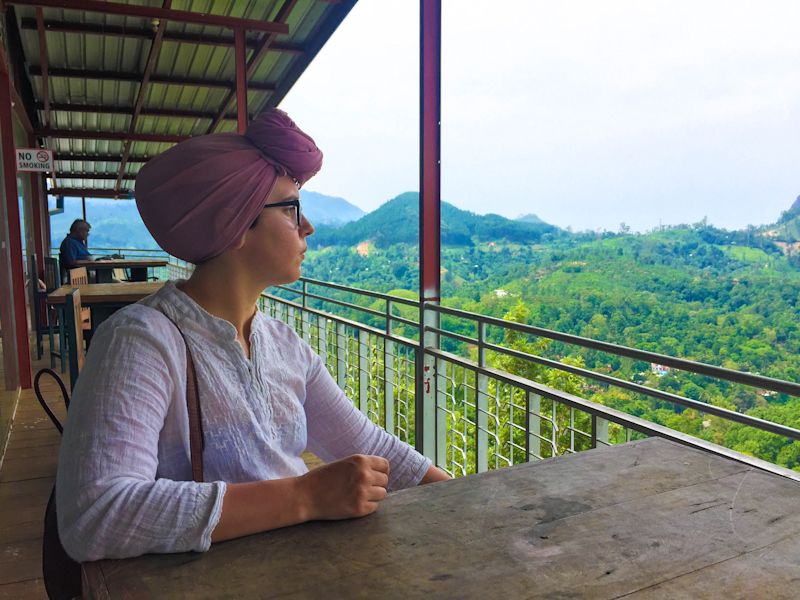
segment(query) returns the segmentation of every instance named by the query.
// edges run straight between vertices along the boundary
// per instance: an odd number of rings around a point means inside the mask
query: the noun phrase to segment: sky
[[[800,7],[798,0],[635,0],[571,1],[509,0],[493,3],[475,0],[442,0],[442,200],[479,214],[493,212],[512,218],[532,212],[548,222],[575,230],[618,230],[623,222],[636,231],[703,220],[730,229],[775,222],[800,194]],[[419,189],[419,3],[415,0],[360,0],[280,106],[319,143],[325,154],[324,170],[306,185],[310,190],[342,197],[368,211],[402,192]]]

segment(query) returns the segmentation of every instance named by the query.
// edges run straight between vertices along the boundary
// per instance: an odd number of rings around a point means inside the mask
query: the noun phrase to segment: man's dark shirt
[[[90,260],[93,258],[84,244],[79,240],[69,235],[67,235],[60,245],[60,259],[61,265],[64,270],[68,270],[76,267],[75,262],[78,260]]]

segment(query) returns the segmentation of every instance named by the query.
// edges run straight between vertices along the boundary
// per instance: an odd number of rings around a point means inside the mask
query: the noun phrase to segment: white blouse
[[[431,461],[369,421],[340,390],[317,354],[286,324],[257,312],[252,322],[250,361],[245,356],[232,323],[212,316],[169,281],[159,292],[114,314],[98,328],[74,392],[60,450],[57,484],[58,526],[64,548],[77,561],[130,557],[142,554],[208,550],[213,531],[220,517],[226,484],[298,476],[308,471],[300,455],[307,448],[327,462],[358,453],[383,456],[391,463],[389,489],[394,490],[417,485],[428,469]],[[177,323],[189,344],[197,372],[204,436],[204,483],[192,482],[187,409],[185,344],[179,332],[161,311]]]

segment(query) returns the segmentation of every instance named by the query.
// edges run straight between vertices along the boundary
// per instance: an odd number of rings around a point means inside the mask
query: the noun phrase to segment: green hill
[[[394,244],[417,244],[419,237],[419,195],[415,192],[407,192],[396,197],[360,219],[336,229],[318,226],[316,234],[308,240],[312,247],[320,247],[341,245],[352,246],[365,241],[370,241],[376,246],[384,248]],[[541,221],[533,223],[511,220],[498,215],[479,215],[459,209],[444,201],[441,206],[441,236],[443,245],[458,246],[470,246],[483,242],[501,242],[534,243],[557,236],[561,230]]]

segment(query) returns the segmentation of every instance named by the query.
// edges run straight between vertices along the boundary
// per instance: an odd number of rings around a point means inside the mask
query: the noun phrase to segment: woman
[[[156,241],[170,254],[197,265],[189,281],[169,282],[159,292],[116,313],[98,329],[74,393],[61,448],[57,484],[59,530],[64,548],[77,561],[129,557],[151,552],[205,551],[214,542],[312,520],[357,517],[372,513],[390,490],[449,478],[420,454],[368,421],[339,390],[321,360],[288,326],[257,311],[255,303],[264,288],[297,280],[313,227],[299,210],[299,187],[319,170],[323,156],[316,146],[282,111],[271,110],[252,123],[245,135],[219,134],[189,139],[148,162],[136,178],[136,199],[142,218]],[[186,345],[196,367],[204,439],[202,483],[192,481],[186,391]],[[330,464],[308,472],[300,456],[306,447]]]

